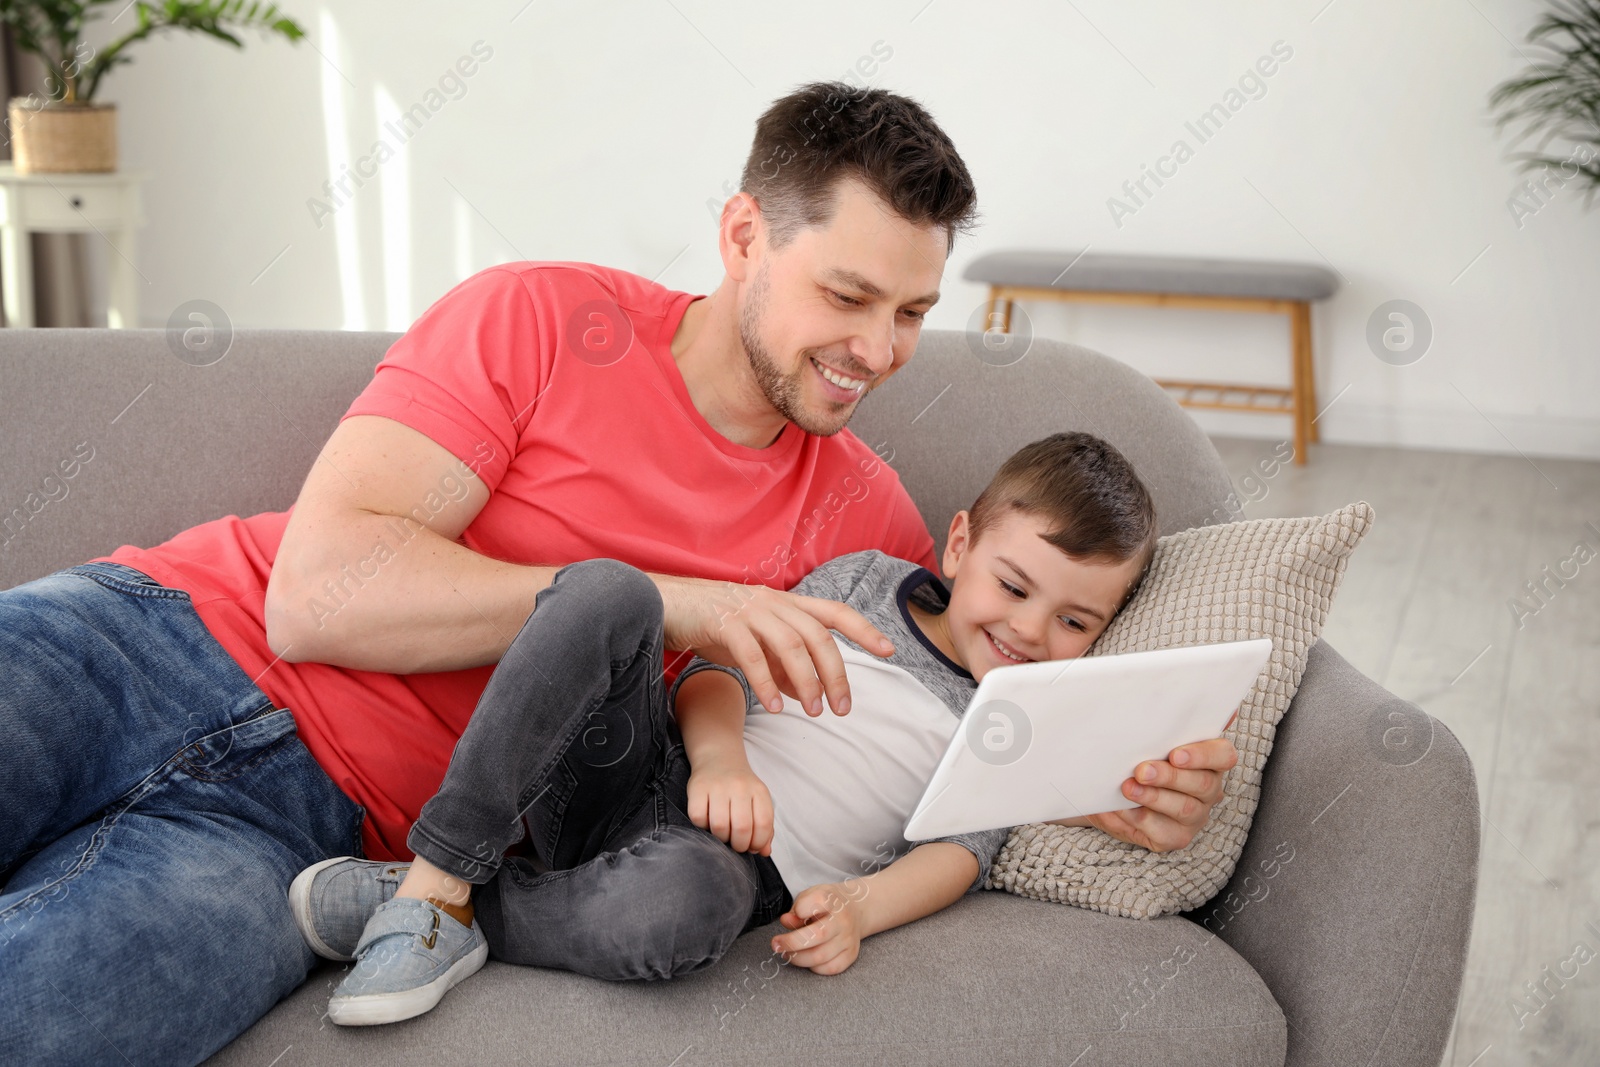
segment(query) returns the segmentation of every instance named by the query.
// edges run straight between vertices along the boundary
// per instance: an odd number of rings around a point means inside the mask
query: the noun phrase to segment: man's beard
[[[820,436],[831,436],[843,429],[858,405],[854,402],[846,404],[830,401],[830,413],[818,418],[805,406],[802,376],[810,373],[809,357],[791,374],[784,374],[760,340],[759,327],[767,303],[768,289],[767,267],[764,262],[754,278],[739,317],[740,339],[759,387],[770,404],[783,416],[806,432]],[[863,389],[862,396],[870,389],[870,381]]]

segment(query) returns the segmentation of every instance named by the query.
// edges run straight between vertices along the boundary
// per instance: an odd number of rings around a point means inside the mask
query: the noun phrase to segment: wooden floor
[[[1353,556],[1322,636],[1363,672],[1447,725],[1466,747],[1476,769],[1482,804],[1481,871],[1468,965],[1445,1067],[1600,1064],[1600,775],[1600,462],[1314,444],[1306,468],[1278,463],[1274,440],[1215,439],[1249,518],[1319,514],[1363,498],[1375,509],[1375,525]],[[1529,595],[1528,582],[1545,583],[1539,600]]]

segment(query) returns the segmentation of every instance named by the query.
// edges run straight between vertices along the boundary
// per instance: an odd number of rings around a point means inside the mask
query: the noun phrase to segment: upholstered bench
[[[1290,387],[1195,380],[1154,379],[1184,406],[1292,416],[1295,464],[1306,463],[1308,441],[1318,440],[1310,316],[1310,302],[1332,295],[1340,281],[1332,271],[1309,263],[1021,250],[1002,250],[978,257],[967,267],[963,278],[990,285],[984,329],[1010,333],[1014,301],[1019,298],[1102,302],[1287,314],[1290,323],[1291,343]]]

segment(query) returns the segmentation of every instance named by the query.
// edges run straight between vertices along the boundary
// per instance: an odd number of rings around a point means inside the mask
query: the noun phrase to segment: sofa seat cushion
[[[748,932],[710,969],[665,981],[613,983],[554,969],[513,966],[492,961],[423,1017],[387,1026],[345,1029],[319,1020],[345,966],[326,964],[247,1033],[207,1061],[208,1065],[262,1067],[292,1044],[297,1065],[412,1065],[515,1063],[529,1067],[762,1065],[766,1067],[884,1067],[971,1062],[994,1066],[1073,1062],[1092,1045],[1095,1063],[1166,1065],[1179,1062],[1282,1067],[1288,1032],[1280,1009],[1257,973],[1222,940],[1181,916],[1143,922],[991,892],[978,892],[918,921],[864,940],[858,961],[841,974],[824,976],[781,962],[769,949],[779,923]]]

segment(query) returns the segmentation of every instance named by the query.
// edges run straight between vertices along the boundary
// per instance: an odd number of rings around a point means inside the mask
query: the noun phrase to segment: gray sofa
[[[713,969],[665,983],[610,984],[565,972],[491,964],[428,1015],[397,1025],[350,1031],[325,1023],[321,1013],[342,968],[328,964],[209,1063],[235,1065],[502,1063],[577,1065],[1055,1064],[1378,1065],[1432,1067],[1440,1062],[1456,1009],[1477,886],[1479,799],[1470,759],[1447,728],[1379,687],[1320,642],[1277,737],[1245,855],[1228,889],[1192,913],[1143,922],[997,892],[971,894],[930,918],[871,937],[851,969],[833,977],[775,964],[767,944],[778,925],[744,936]],[[200,368],[178,359],[161,330],[1,330],[0,335],[0,517],[12,511],[80,441],[95,449],[67,491],[0,537],[0,589],[130,544],[151,545],[206,519],[289,507],[321,445],[397,334],[241,330],[220,362]],[[1128,455],[1155,492],[1163,533],[1228,519],[1229,479],[1213,447],[1178,407],[1138,373],[1093,351],[1042,339],[1009,367],[981,357],[961,332],[928,330],[914,359],[863,405],[850,427],[898,470],[940,545],[954,511],[969,504],[1000,461],[1023,442],[1074,427],[1103,435]],[[1402,756],[1391,746],[1397,724],[1410,732]]]

